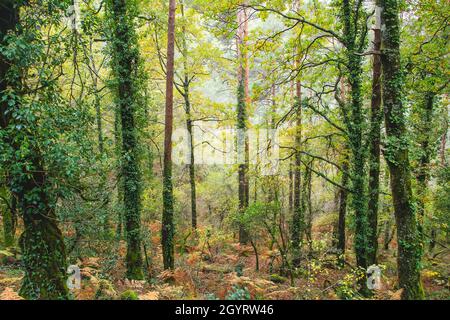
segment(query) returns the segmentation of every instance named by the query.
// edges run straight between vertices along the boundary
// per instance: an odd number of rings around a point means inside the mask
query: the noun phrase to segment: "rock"
[[[289,280],[285,277],[281,276],[277,274],[271,274],[270,277],[270,281],[274,282],[275,283],[284,283]]]
[[[98,281],[98,288],[96,291],[95,296],[95,300],[113,300],[117,298],[117,294],[113,286],[108,280],[102,279]]]

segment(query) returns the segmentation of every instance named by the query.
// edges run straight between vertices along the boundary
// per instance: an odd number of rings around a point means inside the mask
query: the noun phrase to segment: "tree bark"
[[[424,293],[420,278],[420,264],[422,252],[411,188],[411,177],[408,153],[408,145],[402,94],[403,84],[400,51],[400,37],[399,10],[397,0],[381,0],[382,14],[382,67],[383,71],[382,86],[385,122],[387,141],[385,157],[390,170],[390,178],[396,223],[397,224],[398,254],[397,258],[399,287],[403,290],[402,299],[424,299]]]
[[[173,121],[173,96],[174,74],[175,29],[176,0],[169,0],[168,32],[167,51],[166,84],[166,95],[165,118],[164,160],[163,179],[163,204],[162,227],[162,241],[164,269],[174,269],[174,229],[173,214],[174,214],[172,174],[172,143]]]
[[[12,138],[7,137],[4,142],[16,151],[24,142],[33,150],[25,153],[25,160],[23,157],[12,159],[9,164],[21,169],[21,172],[7,177],[9,189],[13,191],[12,196],[17,199],[17,207],[24,221],[24,230],[19,241],[23,258],[25,273],[20,291],[20,295],[28,299],[68,299],[68,293],[66,282],[66,256],[63,238],[57,224],[57,219],[54,210],[55,203],[49,194],[50,186],[43,162],[43,158],[39,150],[32,144],[35,139],[30,132],[21,133]],[[0,14],[0,37],[1,45],[7,45],[2,41],[7,32],[15,32],[16,26],[19,22],[19,6],[13,1],[8,0],[3,2]],[[22,91],[20,76],[11,77],[10,67],[13,62],[6,57],[0,55],[0,94],[9,87],[18,92]],[[8,115],[15,113],[12,108],[19,109],[23,107],[15,100],[13,105],[6,98],[0,104],[0,129],[10,131],[12,127],[18,125],[21,120],[12,118]],[[23,127],[27,123],[20,123]]]
[[[345,261],[346,239],[346,224],[347,202],[348,194],[347,190],[341,188],[339,191],[339,199],[338,236],[337,250],[339,255],[338,260],[341,266],[343,266]],[[348,158],[346,157],[342,166],[342,179],[341,184],[343,187],[347,187],[349,178],[348,170],[349,170]]]
[[[183,47],[184,67],[183,92],[183,96],[185,101],[186,122],[188,134],[189,154],[189,177],[191,192],[191,225],[193,229],[197,229],[197,217],[196,194],[195,167],[194,139],[193,130],[193,123],[191,111],[190,94],[190,83],[187,64],[188,50],[186,38],[186,24],[185,20],[182,29],[183,36],[182,43]],[[184,4],[182,1],[181,6],[181,11],[184,20]]]
[[[248,20],[246,7],[238,10],[237,17],[238,28],[237,33],[237,48],[239,65],[238,70],[237,118],[238,140],[238,160],[239,164],[238,173],[238,180],[239,186],[238,190],[239,202],[239,208],[240,212],[244,212],[248,208],[249,202],[249,180],[248,176],[249,162],[249,147],[247,127],[248,123],[249,85],[249,71],[246,41],[248,34]],[[249,243],[249,237],[246,230],[242,227],[239,228],[239,243],[244,244]]]
[[[381,58],[379,54],[373,54],[373,61],[372,93],[371,102],[371,122],[370,135],[369,158],[369,190],[368,213],[368,220],[369,224],[368,237],[369,248],[367,253],[368,265],[372,265],[377,263],[378,236],[377,237],[378,221],[378,215],[380,180],[380,150],[381,128],[382,119],[381,106],[382,97],[381,94]],[[381,19],[379,7],[376,8],[376,21],[374,29],[373,52],[379,52],[381,48]]]
[[[122,144],[121,153],[121,171],[124,189],[123,199],[124,203],[124,215],[127,245],[126,263],[127,269],[127,278],[137,280],[143,279],[140,226],[141,222],[141,176],[138,163],[138,146],[135,117],[138,104],[137,78],[139,59],[138,47],[135,37],[130,10],[125,0],[110,0],[111,18],[110,22],[113,28],[112,46],[113,50],[113,69],[117,83],[117,102],[120,115]]]

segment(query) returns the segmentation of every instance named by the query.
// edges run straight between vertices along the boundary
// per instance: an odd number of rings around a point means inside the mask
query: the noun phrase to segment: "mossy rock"
[[[100,280],[98,284],[98,288],[95,294],[95,299],[98,300],[113,300],[117,298],[117,294],[113,286],[108,280],[104,279]]]
[[[127,290],[123,292],[120,297],[120,300],[139,300],[138,294],[135,291],[131,290]]]
[[[270,277],[270,281],[274,282],[275,283],[284,283],[289,280],[285,277],[281,276],[277,274],[271,274]]]

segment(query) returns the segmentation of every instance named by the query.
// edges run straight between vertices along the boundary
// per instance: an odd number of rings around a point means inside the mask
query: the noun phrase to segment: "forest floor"
[[[306,299],[361,299],[356,286],[358,275],[353,268],[354,260],[349,247],[345,267],[338,268],[333,254],[318,251],[308,257],[304,257],[302,265],[297,271],[292,280],[289,274],[280,275],[280,258],[277,250],[259,250],[259,271],[256,271],[256,260],[252,246],[242,246],[233,242],[232,238],[206,238],[196,241],[196,245],[178,244],[175,271],[163,271],[159,245],[156,245],[158,237],[154,236],[155,248],[149,257],[158,257],[149,262],[148,281],[132,281],[124,280],[125,270],[123,259],[125,252],[125,242],[118,243],[120,256],[111,262],[111,258],[88,257],[78,258],[77,263],[81,270],[81,289],[73,291],[74,298],[81,300],[114,299],[164,300],[181,299],[273,299],[277,300]],[[426,254],[423,260],[422,279],[427,299],[449,299],[450,251],[441,252],[435,259]],[[20,299],[18,292],[23,274],[20,264],[20,254],[0,249],[0,300]],[[395,289],[396,273],[395,243],[391,243],[391,250],[386,251],[380,250],[379,263],[382,270],[381,287],[370,299],[399,299],[401,292]]]

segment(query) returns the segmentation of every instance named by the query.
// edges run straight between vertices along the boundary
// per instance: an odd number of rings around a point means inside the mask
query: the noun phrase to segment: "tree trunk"
[[[367,201],[366,186],[366,166],[367,154],[365,145],[363,142],[363,137],[365,122],[363,111],[362,97],[361,93],[362,81],[362,61],[361,56],[355,54],[360,48],[359,43],[364,33],[357,18],[361,13],[359,7],[354,8],[351,1],[347,0],[342,0],[342,21],[344,28],[344,40],[347,68],[347,79],[350,85],[351,90],[350,95],[350,102],[344,106],[349,117],[344,117],[349,137],[349,145],[352,157],[350,163],[350,177],[352,184],[352,189],[351,206],[354,212],[355,220],[355,231],[354,244],[357,266],[362,270],[367,270],[368,231]],[[368,294],[364,272],[363,277],[358,281],[361,294]]]
[[[338,260],[341,266],[343,266],[345,260],[346,240],[346,221],[347,203],[348,191],[342,188],[339,191],[339,206],[338,229],[338,238],[337,249],[339,257]],[[348,158],[346,157],[342,166],[342,179],[341,184],[343,187],[347,187],[349,178],[348,169],[349,171]]]
[[[43,163],[43,157],[34,144],[35,139],[30,131],[22,132],[12,139],[7,137],[5,142],[14,150],[19,149],[22,144],[27,145],[32,149],[23,157],[12,159],[10,163],[21,170],[21,172],[7,178],[9,187],[17,201],[18,210],[22,216],[24,224],[24,230],[20,238],[19,243],[23,257],[23,262],[25,273],[20,291],[20,295],[28,299],[68,299],[68,292],[66,284],[66,256],[64,243],[62,235],[57,225],[57,218],[54,210],[55,204],[48,192],[51,188]],[[16,26],[19,22],[19,6],[13,1],[7,0],[2,3],[0,14],[0,39],[2,45],[6,45],[3,40],[6,33],[15,31]],[[12,119],[9,115],[14,113],[13,108],[18,109],[22,107],[16,100],[13,105],[6,99],[0,103],[0,129],[10,130],[18,125],[27,126],[18,119]],[[0,56],[0,94],[8,87],[20,92],[21,86],[20,80],[10,81],[10,63],[6,57]]]
[[[182,42],[183,46],[184,68],[183,93],[185,104],[186,122],[188,134],[189,152],[190,159],[189,160],[189,177],[191,192],[191,225],[193,229],[197,229],[197,218],[196,195],[195,167],[194,139],[193,130],[193,123],[191,111],[190,96],[190,83],[187,64],[188,50],[186,38],[186,22],[184,21],[182,28],[183,37]],[[183,1],[181,5],[181,11],[184,20],[184,6]]]
[[[244,212],[248,208],[249,202],[249,182],[248,178],[249,158],[249,147],[247,127],[248,117],[249,91],[248,83],[249,72],[246,42],[248,34],[247,10],[245,8],[238,10],[237,17],[238,26],[237,35],[237,46],[239,66],[238,67],[238,90],[237,99],[238,97],[237,110],[238,148],[238,161],[239,165],[238,172],[238,180],[239,186],[238,190],[239,200],[239,208],[240,212]],[[240,226],[239,233],[239,243],[244,244],[249,243],[249,236],[244,228]]]
[[[174,61],[175,39],[175,24],[176,0],[169,0],[169,6],[168,29],[167,56],[166,83],[165,129],[164,152],[163,187],[163,205],[162,228],[162,239],[163,257],[164,269],[174,269],[174,229],[173,214],[174,214],[172,174],[172,143],[173,121],[173,96],[174,74]]]
[[[418,184],[417,199],[418,204],[417,208],[418,218],[418,230],[422,242],[424,242],[424,228],[425,204],[425,200],[427,195],[428,183],[430,176],[430,162],[432,158],[433,150],[433,144],[432,140],[433,130],[432,126],[433,116],[433,110],[435,94],[431,92],[426,92],[419,111],[420,119],[420,125],[418,138],[420,145],[420,149],[421,155],[419,161],[419,168],[416,176]]]
[[[379,54],[373,54],[373,61],[372,95],[371,100],[371,122],[370,135],[369,158],[369,190],[368,213],[368,220],[369,224],[368,237],[369,248],[367,253],[368,265],[372,265],[377,263],[377,258],[378,238],[377,234],[378,224],[378,215],[380,172],[380,145],[382,116],[381,109],[381,103],[382,99],[381,92],[381,58]],[[379,52],[381,48],[381,32],[380,28],[381,24],[381,13],[377,6],[376,13],[376,23],[374,29],[373,51]]]
[[[141,205],[140,201],[141,191],[141,177],[138,162],[138,145],[135,118],[138,96],[137,75],[138,71],[139,55],[134,33],[131,13],[125,0],[110,0],[111,12],[110,22],[113,28],[112,46],[113,50],[113,69],[117,83],[117,102],[120,114],[122,146],[121,151],[121,171],[124,189],[123,199],[124,203],[124,215],[127,245],[126,263],[127,269],[127,278],[137,280],[143,279],[141,245],[140,221]]]
[[[406,122],[402,100],[403,83],[399,48],[400,42],[399,10],[397,0],[381,0],[382,12],[382,59],[383,77],[382,86],[387,141],[385,157],[390,169],[390,179],[397,229],[398,255],[397,259],[399,288],[403,289],[402,299],[424,299],[424,293],[420,278],[420,264],[422,252],[417,226],[417,221],[412,196],[410,167],[408,155],[408,144],[405,123]]]

